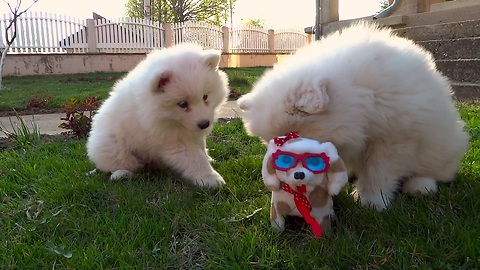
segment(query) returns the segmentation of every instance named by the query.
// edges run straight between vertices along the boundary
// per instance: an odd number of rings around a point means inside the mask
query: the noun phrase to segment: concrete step
[[[404,37],[417,41],[437,40],[448,39],[456,39],[470,37],[480,37],[480,20],[470,20],[458,22],[436,24],[411,27],[407,27],[394,30],[398,35]]]
[[[456,22],[472,20],[478,20],[480,12],[480,1],[474,0],[478,2],[476,5],[454,8],[446,10],[438,11],[426,12],[422,13],[412,14],[408,16],[408,26],[415,26],[432,25],[439,24]]]
[[[454,92],[454,98],[458,100],[472,99],[476,99],[480,98],[480,84],[475,84],[455,83],[456,82],[452,83],[452,88]]]
[[[480,37],[475,37],[471,38],[450,39],[446,40],[438,40],[420,41],[416,43],[420,45],[432,53],[437,60],[469,59],[480,59]]]
[[[460,59],[456,60],[440,60],[436,61],[437,69],[442,72],[443,75],[447,76],[450,80],[458,82],[475,83],[477,84],[480,83],[480,59]]]
[[[431,12],[449,10],[453,8],[465,7],[469,7],[473,6],[478,5],[478,0],[457,0],[453,1],[443,2],[431,4],[430,9]]]

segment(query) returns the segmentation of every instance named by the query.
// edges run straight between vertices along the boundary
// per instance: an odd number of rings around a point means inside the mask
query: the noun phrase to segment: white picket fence
[[[269,39],[269,35],[268,30],[260,28],[254,27],[240,27],[231,29],[230,34],[230,48],[232,53],[239,53],[258,52],[262,52],[264,53],[269,51],[269,47],[268,45]]]
[[[164,43],[164,28],[158,22],[148,21],[143,19],[123,17],[123,18],[109,20],[105,19],[101,19],[95,20],[96,39],[97,41],[96,45],[98,52],[109,53],[142,53],[157,48],[161,48]]]
[[[9,53],[26,54],[49,53],[144,53],[156,48],[162,48],[185,42],[193,42],[201,45],[205,48],[210,48],[232,53],[263,53],[267,52],[282,53],[290,53],[307,44],[307,35],[300,29],[275,30],[276,31],[250,27],[241,27],[230,29],[197,22],[188,22],[169,24],[162,24],[144,19],[130,18],[87,20],[81,20],[56,14],[38,13],[28,12],[17,19],[17,37],[11,47]],[[5,29],[11,19],[11,14],[4,14],[0,19],[0,51],[6,44]],[[14,34],[10,29],[9,35]]]
[[[200,44],[205,48],[212,49],[223,50],[223,32],[221,27],[199,22],[184,22],[182,23],[176,23],[172,24],[173,38],[173,44],[177,44],[185,42],[192,42]]]
[[[306,45],[306,35],[303,29],[289,28],[291,29],[284,29],[276,30],[274,34],[274,48],[275,52],[280,53],[288,53],[296,51],[297,49]]]
[[[61,53],[65,52],[64,48],[68,46],[67,41],[78,46],[84,45],[86,51],[86,43],[85,22],[77,19],[55,14],[36,13],[25,13],[17,19],[17,36],[9,51],[11,53]],[[6,47],[5,29],[13,16],[10,14],[3,14],[3,18],[0,21],[0,47]],[[13,34],[13,26],[9,32],[10,39]]]

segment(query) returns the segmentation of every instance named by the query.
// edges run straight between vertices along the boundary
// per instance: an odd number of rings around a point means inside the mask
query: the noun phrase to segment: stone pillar
[[[427,12],[430,10],[430,4],[431,0],[403,0],[405,1],[404,8],[405,6],[404,11],[406,15]]]
[[[93,19],[88,19],[86,21],[87,25],[87,29],[86,35],[88,48],[87,46],[87,53],[97,53],[97,38],[95,26],[95,20]]]
[[[274,53],[275,51],[275,34],[273,29],[269,29],[268,32],[268,48],[270,53]]]
[[[171,24],[167,23],[164,23],[163,26],[165,30],[165,37],[164,43],[165,41],[164,47],[171,47],[173,45],[172,38],[173,33],[172,29]]]
[[[306,44],[310,44],[312,41],[312,34],[307,34],[306,37]]]
[[[227,26],[223,26],[222,28],[223,38],[223,45],[222,52],[224,53],[228,53],[230,52],[229,45],[230,36],[229,29]]]

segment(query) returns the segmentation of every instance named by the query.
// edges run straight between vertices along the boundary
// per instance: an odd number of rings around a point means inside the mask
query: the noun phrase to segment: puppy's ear
[[[316,82],[315,82],[313,86],[308,88],[303,89],[303,88],[295,92],[295,96],[294,109],[308,114],[314,114],[319,113],[325,110],[329,102],[329,97],[327,91],[327,86],[328,82],[326,79],[322,79]]]
[[[215,50],[208,50],[204,52],[204,55],[202,59],[204,63],[209,69],[213,70],[217,70],[220,62],[220,52]]]
[[[274,140],[272,139],[269,143],[266,155],[264,156],[262,168],[262,174],[263,180],[268,189],[271,191],[279,190],[280,188],[280,181],[278,178],[276,174],[276,170],[273,168],[272,163],[272,154],[277,150],[277,146],[274,144]]]
[[[168,84],[170,83],[173,73],[170,71],[163,71],[158,78],[156,87],[154,90],[154,92],[163,93],[164,91],[164,87]]]
[[[341,190],[345,187],[348,182],[348,173],[345,165],[343,161],[339,156],[338,159],[329,164],[331,165],[330,166],[327,172],[327,177],[328,181],[327,185],[328,193],[331,195],[335,195],[339,194]]]

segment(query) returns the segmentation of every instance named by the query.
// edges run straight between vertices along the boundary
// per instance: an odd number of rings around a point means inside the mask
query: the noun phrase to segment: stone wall
[[[91,73],[94,72],[126,72],[130,70],[145,58],[145,54],[24,54],[9,54],[6,59],[3,76],[10,76],[43,75],[60,74]],[[288,56],[288,54],[272,54],[267,53],[263,54],[222,54],[220,65],[221,68],[228,67],[242,67],[271,66]]]

